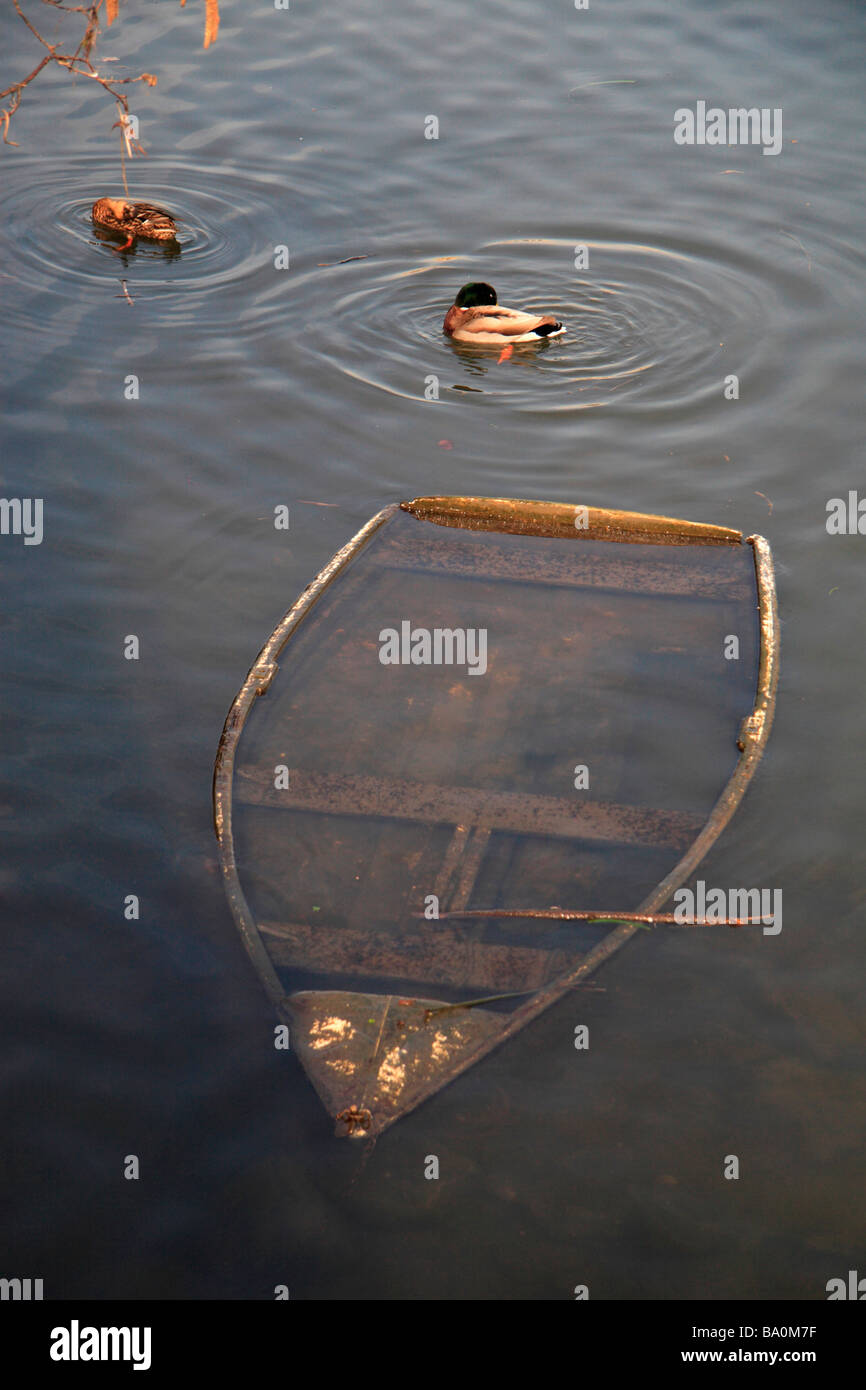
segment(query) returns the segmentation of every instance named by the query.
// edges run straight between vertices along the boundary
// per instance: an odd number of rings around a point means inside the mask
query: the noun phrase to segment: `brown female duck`
[[[176,239],[177,229],[173,218],[164,210],[152,204],[121,199],[102,198],[93,203],[92,218],[95,224],[109,231],[126,236],[126,240],[119,250],[125,250],[138,238],[167,243]]]

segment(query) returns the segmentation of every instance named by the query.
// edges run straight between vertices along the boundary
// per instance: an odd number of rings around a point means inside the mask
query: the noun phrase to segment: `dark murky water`
[[[124,258],[94,237],[86,212],[95,195],[120,192],[110,102],[57,76],[29,89],[3,153],[4,497],[44,497],[43,544],[3,536],[3,868],[8,1044],[4,1064],[5,1273],[44,1278],[46,1296],[265,1297],[285,1282],[294,1297],[566,1297],[583,1282],[595,1298],[823,1298],[826,1281],[862,1263],[864,869],[862,536],[828,536],[826,502],[864,484],[862,458],[864,13],[851,3],[548,5],[391,6],[358,1],[226,12],[217,45],[203,54],[194,7],[122,14],[102,51],[161,77],[156,90],[133,89],[147,158],[131,166],[132,194],[171,206],[182,220],[179,258],[142,246]],[[221,722],[245,670],[279,615],[352,532],[388,500],[431,492],[541,497],[669,513],[763,532],[775,547],[783,619],[783,687],[770,752],[740,815],[701,871],[708,884],[783,888],[782,935],[662,933],[635,942],[598,977],[599,990],[566,1002],[382,1139],[365,1164],[356,1146],[337,1144],[299,1067],[273,1052],[271,1014],[242,951],[216,875],[208,785]],[[557,311],[568,336],[502,363],[444,340],[440,321],[458,285],[489,279],[506,302]],[[676,147],[672,112],[696,102],[783,108],[784,149]],[[9,81],[33,64],[25,30],[2,20]],[[590,1053],[571,1047],[575,1021],[590,1025]],[[123,1158],[140,1155],[141,1181],[123,1181]],[[293,511],[288,534],[271,524],[278,503]],[[141,921],[125,922],[122,902],[139,894]],[[121,656],[128,633],[142,641],[137,664]],[[440,1155],[441,1180],[423,1180],[428,1153]],[[721,1177],[729,1153],[740,1155],[739,1182]],[[727,374],[740,376],[740,399],[723,398]],[[289,247],[290,270],[273,268],[277,245]],[[139,377],[140,400],[123,398],[128,376]]]

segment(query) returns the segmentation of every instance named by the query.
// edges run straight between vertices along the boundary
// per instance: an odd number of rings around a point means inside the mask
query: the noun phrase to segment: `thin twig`
[[[762,497],[768,504],[769,511],[769,515],[772,515],[774,505],[771,499],[767,495],[762,492],[755,490],[755,495]]]
[[[85,14],[88,19],[88,26],[83,38],[74,54],[62,53],[42,35],[23,10],[19,0],[12,0],[15,11],[36,39],[46,51],[46,55],[28,75],[0,92],[0,100],[10,95],[12,99],[1,115],[4,143],[15,144],[8,137],[10,119],[18,109],[24,90],[48,64],[53,63],[73,73],[95,81],[114,97],[124,116],[128,116],[128,99],[124,94],[116,90],[116,86],[142,81],[151,86],[156,84],[156,77],[146,72],[135,77],[108,79],[101,76],[90,61],[89,54],[98,29],[98,13],[102,0],[87,7],[69,7],[57,4],[55,0],[43,0],[43,3],[53,3],[55,7]]]
[[[811,275],[812,267],[812,262],[811,257],[799,238],[793,234],[783,229],[779,229],[781,234],[787,237],[796,243],[807,260],[808,271]]]
[[[732,927],[763,923],[763,916],[751,917],[710,919],[703,917],[682,919],[675,913],[645,914],[633,912],[583,911],[556,908],[542,909],[476,909],[457,909],[439,913],[437,920],[508,918],[513,919],[529,918],[533,919],[614,923],[632,923],[640,925],[654,925],[658,924],[680,926],[726,925]],[[425,918],[425,913],[417,913],[416,917]]]

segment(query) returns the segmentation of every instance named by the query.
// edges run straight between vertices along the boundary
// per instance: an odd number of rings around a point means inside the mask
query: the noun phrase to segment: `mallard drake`
[[[499,306],[496,290],[485,282],[474,282],[465,285],[460,289],[444,320],[443,329],[446,334],[461,342],[497,346],[541,341],[565,333],[564,325],[552,315],[540,315]]]
[[[125,235],[127,239],[120,250],[125,250],[138,238],[167,243],[176,239],[177,229],[173,218],[164,210],[152,204],[121,199],[101,198],[94,203],[92,210],[92,219],[100,227],[119,234]]]

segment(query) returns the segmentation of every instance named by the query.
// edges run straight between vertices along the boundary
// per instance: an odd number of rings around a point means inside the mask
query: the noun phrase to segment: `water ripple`
[[[766,337],[780,326],[779,306],[792,289],[782,274],[767,276],[767,262],[712,245],[684,248],[607,237],[588,240],[589,268],[573,271],[574,247],[563,239],[519,239],[487,243],[471,256],[431,256],[420,261],[394,251],[324,271],[312,264],[293,275],[292,317],[308,323],[326,292],[329,312],[316,317],[316,330],[299,340],[319,373],[324,362],[334,372],[390,395],[424,399],[425,390],[466,393],[467,401],[496,400],[519,412],[566,413],[611,405],[630,410],[678,409],[721,394],[725,375],[751,376],[761,371],[763,391],[770,388]],[[442,335],[442,318],[461,283],[474,279],[490,281],[506,305],[553,312],[567,324],[567,335],[542,344],[517,347],[510,359],[499,361],[499,350],[456,343]],[[322,275],[331,276],[324,291]]]
[[[151,159],[136,166],[130,196],[165,207],[177,219],[178,244],[165,246],[141,241],[124,253],[92,225],[91,208],[96,196],[120,196],[116,170],[107,176],[105,160],[82,155],[61,167],[42,159],[25,159],[12,168],[6,189],[4,226],[0,230],[7,274],[23,292],[8,296],[11,316],[26,335],[36,293],[66,302],[73,313],[85,306],[103,306],[119,293],[122,279],[137,304],[147,305],[149,326],[193,323],[202,335],[241,323],[250,336],[263,332],[279,310],[284,279],[274,271],[274,246],[285,243],[293,252],[322,238],[316,220],[327,222],[330,198],[305,169],[303,193],[295,169],[305,156],[291,156],[278,173]]]

